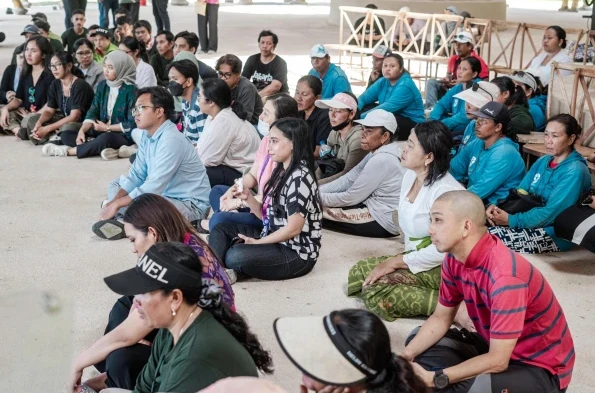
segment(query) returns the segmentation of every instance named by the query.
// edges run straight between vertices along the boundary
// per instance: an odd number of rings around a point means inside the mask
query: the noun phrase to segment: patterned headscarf
[[[105,80],[110,87],[120,87],[124,83],[131,85],[136,85],[136,65],[133,59],[123,51],[117,50],[108,54],[106,57],[113,65],[116,72],[116,79],[113,81]]]

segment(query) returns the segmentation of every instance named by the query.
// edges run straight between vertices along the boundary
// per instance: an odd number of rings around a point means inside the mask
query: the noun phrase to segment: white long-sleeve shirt
[[[551,68],[553,60],[558,63],[571,64],[574,62],[567,54],[565,50],[561,50],[545,65],[542,66],[541,64],[547,56],[547,52],[542,52],[533,59],[530,64],[526,71],[533,74],[535,76],[539,77],[543,86],[547,86],[549,84],[552,67]],[[564,70],[560,70],[560,74],[564,77],[572,74],[572,71]]]
[[[414,202],[412,204],[407,197],[416,179],[416,174],[411,170],[406,170],[403,178],[399,203],[399,212],[398,217],[399,225],[403,233],[405,242],[405,251],[411,251],[403,256],[403,260],[408,266],[410,271],[415,274],[440,266],[444,258],[445,254],[439,252],[433,244],[418,251],[416,247],[422,240],[412,240],[412,238],[419,239],[429,236],[430,214],[430,209],[437,198],[446,192],[456,190],[464,190],[463,186],[455,180],[453,176],[448,173],[443,177],[435,182],[429,187],[424,185],[419,192]]]
[[[233,112],[231,108],[227,108],[220,111],[214,118],[210,116],[206,120],[202,134],[196,145],[197,152],[203,163],[207,167],[211,167],[220,165],[224,165],[240,171],[244,168],[252,166],[261,140],[255,127],[247,121],[241,119]]]

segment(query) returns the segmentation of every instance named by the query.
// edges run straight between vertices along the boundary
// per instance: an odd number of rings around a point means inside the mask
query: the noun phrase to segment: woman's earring
[[[175,318],[176,314],[176,312],[172,307],[171,312],[172,310],[172,316],[174,316]]]

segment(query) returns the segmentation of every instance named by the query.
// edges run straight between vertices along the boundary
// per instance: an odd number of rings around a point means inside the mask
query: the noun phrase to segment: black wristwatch
[[[436,370],[433,380],[436,389],[442,389],[446,388],[449,384],[449,377],[445,374],[444,374],[443,370],[438,370],[437,372]]]

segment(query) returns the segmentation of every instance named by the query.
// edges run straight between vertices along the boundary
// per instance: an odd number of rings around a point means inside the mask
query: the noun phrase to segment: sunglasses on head
[[[494,98],[491,93],[490,93],[479,85],[478,83],[473,83],[471,88],[473,92],[478,92],[476,91],[481,90],[486,93],[490,96],[492,101],[494,101]]]
[[[29,95],[29,101],[30,103],[34,103],[35,102],[35,98],[34,93],[35,95],[35,89],[34,87],[30,87],[28,91]]]

